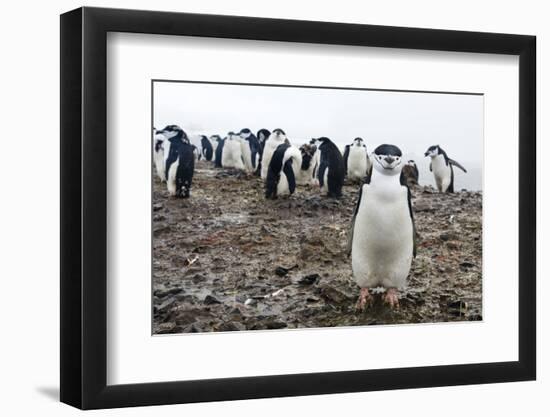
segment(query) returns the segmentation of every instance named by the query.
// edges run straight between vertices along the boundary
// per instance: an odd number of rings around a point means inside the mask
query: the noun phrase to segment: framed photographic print
[[[530,36],[227,16],[90,8],[82,8],[61,15],[61,401],[85,409],[531,380],[536,376],[535,255],[536,241],[535,38]]]

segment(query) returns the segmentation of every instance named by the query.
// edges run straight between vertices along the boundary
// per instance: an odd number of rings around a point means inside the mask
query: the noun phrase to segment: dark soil
[[[214,168],[209,162],[197,162],[190,199],[169,198],[165,186],[155,177],[153,191],[153,332],[157,334],[170,333],[224,331],[411,323],[423,323],[482,320],[482,196],[480,192],[461,191],[454,194],[438,194],[430,187],[416,187],[412,189],[418,248],[408,280],[409,286],[400,296],[400,309],[393,310],[383,305],[377,296],[374,305],[362,314],[354,309],[359,290],[351,275],[351,262],[345,251],[350,220],[356,203],[358,185],[347,184],[340,201],[321,196],[317,188],[301,186],[292,197],[269,200],[264,199],[262,182],[258,177]]]

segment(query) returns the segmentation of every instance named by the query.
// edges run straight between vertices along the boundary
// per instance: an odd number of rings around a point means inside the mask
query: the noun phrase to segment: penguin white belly
[[[365,149],[362,147],[352,146],[349,153],[348,160],[348,178],[352,179],[360,179],[364,178],[367,172],[367,157]]]
[[[290,194],[288,181],[286,176],[282,171],[281,174],[279,181],[277,185],[277,195],[286,195]]]
[[[324,173],[323,184],[320,188],[320,191],[323,192],[328,191],[328,177],[329,169],[327,166]]]
[[[254,168],[252,164],[252,157],[249,144],[248,141],[244,140],[241,143],[241,148],[242,158],[244,162],[245,169],[249,172],[253,172]]]
[[[363,196],[355,220],[352,247],[352,267],[354,279],[361,288],[370,288],[380,286],[387,288],[402,288],[406,286],[406,279],[410,270],[413,254],[413,227],[408,206],[407,191],[405,187],[397,186],[390,189],[363,185]]]
[[[296,180],[296,183],[300,185],[307,185],[312,184],[313,180],[313,161],[311,161],[309,168],[306,170],[302,170],[300,167],[297,171],[295,171],[299,173]]]
[[[278,145],[283,142],[275,142],[272,138],[271,140],[267,140],[265,144],[264,149],[262,156],[261,177],[264,180],[267,176],[268,168],[273,155]]]
[[[154,161],[158,177],[159,177],[161,181],[165,182],[165,168],[164,157],[164,153],[163,149],[159,149],[158,151],[154,151]]]
[[[227,140],[224,145],[222,152],[222,166],[225,168],[233,168],[237,169],[244,170],[244,165],[242,160],[241,145],[239,141],[233,140]]]
[[[176,194],[176,177],[177,169],[179,165],[179,159],[178,159],[171,164],[168,173],[167,184],[167,188],[170,196],[175,196]]]
[[[432,170],[435,178],[436,186],[440,192],[445,192],[450,185],[451,179],[451,167],[446,164],[445,159],[443,155],[438,155],[432,159]]]

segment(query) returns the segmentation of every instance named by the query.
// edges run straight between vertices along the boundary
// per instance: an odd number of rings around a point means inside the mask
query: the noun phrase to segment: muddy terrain
[[[430,187],[416,187],[412,189],[418,248],[408,280],[408,289],[400,294],[400,309],[391,310],[376,297],[375,304],[362,314],[354,310],[359,291],[351,276],[351,262],[345,252],[348,229],[356,201],[358,185],[346,184],[342,200],[332,200],[320,195],[317,188],[300,186],[293,196],[272,201],[264,199],[262,182],[258,177],[214,168],[212,164],[201,160],[197,165],[190,199],[169,198],[165,187],[155,176],[153,190],[153,334],[271,329],[482,320],[482,193],[464,191],[453,194],[438,194]]]

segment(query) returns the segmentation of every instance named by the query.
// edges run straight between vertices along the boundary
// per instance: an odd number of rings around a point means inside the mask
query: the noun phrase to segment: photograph
[[[151,178],[152,278],[151,299],[152,335],[265,330],[313,329],[349,326],[422,324],[483,321],[483,233],[484,94],[478,92],[385,90],[368,88],[233,83],[189,80],[152,80],[151,145]]]

